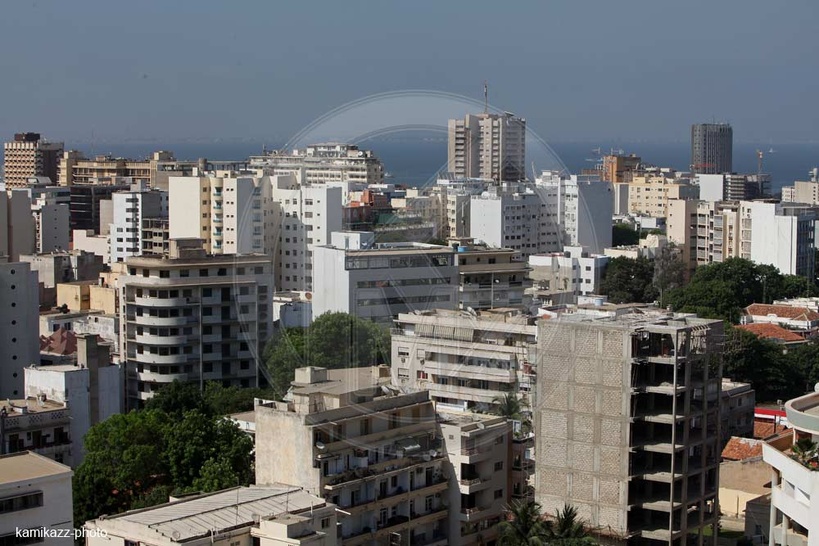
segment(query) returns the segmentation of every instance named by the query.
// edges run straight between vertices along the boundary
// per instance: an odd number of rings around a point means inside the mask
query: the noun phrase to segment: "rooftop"
[[[28,414],[34,414],[66,409],[66,405],[49,399],[43,400],[33,397],[28,398],[11,400],[12,399],[0,400],[0,410],[6,410],[9,416]]]
[[[192,497],[146,509],[129,511],[119,515],[102,517],[94,522],[101,528],[116,527],[118,522],[126,522],[144,527],[146,532],[157,533],[177,543],[210,536],[212,532],[217,533],[232,529],[253,525],[260,519],[265,519],[287,513],[297,513],[326,506],[325,500],[311,495],[299,488],[282,484],[274,484],[269,486],[253,486],[229,489],[214,493]]]
[[[819,321],[819,313],[811,310],[805,307],[799,307],[787,305],[778,305],[754,303],[745,308],[745,314],[753,316],[770,316],[795,320]]]
[[[318,393],[333,395],[341,395],[359,390],[390,385],[389,368],[385,367],[365,367],[338,369],[327,369],[312,367],[301,373],[297,371],[296,380],[292,382],[292,393],[300,395]],[[314,378],[308,382],[305,376],[309,374]]]
[[[786,343],[797,343],[806,341],[803,337],[792,331],[784,328],[776,324],[766,323],[749,323],[751,324],[738,325],[737,328],[750,332],[758,337]]]
[[[49,476],[54,476],[64,474],[71,475],[71,469],[67,466],[33,452],[19,452],[0,456],[0,485],[4,485],[24,481],[28,481]]]
[[[758,457],[762,457],[762,447],[765,442],[762,440],[737,437],[731,437],[722,452],[722,458],[726,460],[736,461],[740,461]]]

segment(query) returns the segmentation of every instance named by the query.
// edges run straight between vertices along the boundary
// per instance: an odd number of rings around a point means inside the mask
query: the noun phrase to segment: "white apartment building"
[[[274,257],[277,289],[283,291],[313,290],[317,281],[314,271],[315,262],[314,253],[317,247],[330,244],[332,232],[343,230],[342,188],[319,185],[302,185],[294,175],[272,176],[272,190],[265,210],[270,212],[269,218],[271,233],[269,252]]]
[[[470,237],[471,196],[481,194],[495,182],[491,180],[481,179],[459,178],[448,172],[444,177],[439,178],[431,190],[431,195],[439,196],[441,217],[437,222],[439,226],[438,231],[442,238],[454,237],[459,238]]]
[[[781,204],[758,201],[718,202],[671,200],[669,204],[668,228],[667,232],[669,240],[680,247],[684,261],[693,270],[696,266],[714,262],[721,262],[730,257],[739,257],[749,259],[757,263],[774,265],[781,273],[812,277],[815,267],[814,258],[816,219],[814,210],[786,209]]]
[[[31,451],[72,467],[73,461],[73,439],[70,432],[71,414],[67,404],[42,397],[13,398],[0,401],[0,421],[2,421],[2,435],[0,435],[0,453],[13,453]]]
[[[73,532],[72,493],[72,477],[73,473],[69,467],[31,452],[21,452],[0,456],[0,544],[18,544],[39,543],[48,546],[71,546],[74,538],[44,537],[42,529],[57,534],[57,530]],[[17,530],[30,531],[32,535],[25,537],[16,535]]]
[[[537,290],[548,294],[569,293],[576,295],[598,294],[603,275],[610,260],[610,256],[590,253],[584,247],[566,246],[564,251],[542,255],[534,255],[529,257],[530,275]]]
[[[299,545],[322,546],[336,546],[339,542],[336,535],[337,521],[336,507],[297,487],[281,484],[240,487],[173,500],[168,504],[103,517],[84,523],[89,536],[86,540],[87,546],[128,546],[140,544],[151,544],[155,546],[178,546],[196,544],[217,544],[221,546],[294,546]]]
[[[439,413],[440,426],[445,450],[453,469],[448,492],[450,515],[450,526],[448,535],[451,539],[450,543],[464,546],[492,544],[498,539],[498,524],[503,520],[512,495],[511,483],[512,463],[511,449],[513,436],[512,423],[504,417],[496,417],[467,413]]]
[[[327,312],[344,312],[369,320],[388,323],[400,313],[438,308],[455,309],[458,304],[458,272],[453,249],[449,247],[418,243],[374,243],[374,234],[370,232],[337,232],[332,234],[331,245],[314,247],[313,315],[318,317]]]
[[[78,466],[84,460],[85,450],[83,439],[90,427],[124,410],[123,399],[123,377],[120,366],[112,365],[110,361],[110,344],[99,344],[95,335],[78,335],[77,340],[76,362],[71,364],[44,366],[34,366],[25,368],[25,396],[30,399],[50,401],[64,405],[68,408],[69,419],[67,426],[68,439],[73,442],[67,458],[61,461],[73,467]]]
[[[270,184],[269,178],[234,172],[216,172],[211,175],[169,178],[168,208],[170,221],[169,239],[181,239],[198,238],[203,240],[206,252],[210,254],[265,253],[265,220],[262,205],[264,189]]]
[[[272,273],[269,259],[262,255],[207,255],[201,248],[201,240],[185,241],[171,240],[170,257],[131,257],[125,261],[129,273],[118,278],[117,287],[120,292],[120,346],[126,369],[127,408],[139,407],[163,385],[176,380],[203,384],[209,380],[242,387],[257,386],[261,354],[265,343],[272,331]]]
[[[526,120],[507,112],[502,114],[492,114],[486,113],[475,115],[468,114],[462,119],[450,119],[448,123],[448,157],[447,170],[458,177],[490,179],[496,182],[511,181],[520,181],[526,179],[525,152]]]
[[[562,234],[556,218],[546,212],[547,205],[531,185],[517,184],[504,184],[501,186],[493,187],[479,195],[472,195],[470,205],[470,237],[497,248],[511,248],[519,252],[524,259],[533,254],[558,250],[561,248]]]
[[[143,223],[147,218],[168,218],[168,193],[160,190],[149,190],[147,182],[133,184],[130,191],[113,193],[111,197],[113,213],[113,220],[110,226],[110,261],[115,262],[123,262],[128,256],[140,256],[143,252]]]
[[[29,264],[18,262],[5,262],[0,257],[0,314],[2,322],[0,329],[0,399],[19,398],[24,393],[24,368],[39,361],[39,331],[38,327],[39,295],[38,278],[37,273],[32,272]]]
[[[536,191],[541,197],[546,207],[547,220],[559,227],[562,245],[584,246],[594,253],[602,253],[604,248],[611,246],[613,209],[613,189],[610,183],[600,181],[597,176],[586,175],[565,177],[554,171],[545,171],[536,182]]]
[[[325,143],[307,146],[303,149],[297,149],[290,151],[272,151],[259,156],[249,157],[250,167],[263,168],[265,173],[272,176],[294,174],[306,185],[317,184],[361,184],[366,185],[384,183],[384,168],[381,162],[372,151],[362,150],[356,145],[335,143]]]
[[[396,394],[384,386],[387,379],[380,368],[359,368],[332,370],[310,367],[296,369],[296,379],[286,401],[262,403],[256,406],[256,483],[263,484],[287,481],[340,507],[340,543],[344,546],[403,544],[421,544],[432,546],[456,544],[447,538],[449,511],[447,493],[451,477],[433,406],[428,393]]]
[[[447,311],[439,309],[420,313],[402,313],[398,315],[392,335],[392,351],[391,356],[393,385],[411,391],[428,391],[440,410],[461,411],[487,411],[493,408],[496,400],[510,393],[527,396],[534,386],[534,354],[537,330],[533,318],[505,310],[483,312],[479,314],[462,311]]]
[[[789,401],[785,405],[788,422],[792,428],[779,436],[763,444],[763,460],[772,467],[771,492],[770,533],[768,539],[768,546],[798,544],[804,546],[816,546],[819,542],[819,472],[815,469],[819,461],[815,452],[811,455],[799,457],[794,450],[794,444],[801,440],[819,442],[819,393],[814,392]]]

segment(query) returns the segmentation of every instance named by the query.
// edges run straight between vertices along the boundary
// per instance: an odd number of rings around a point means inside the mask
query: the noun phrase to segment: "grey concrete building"
[[[722,322],[644,308],[624,308],[608,314],[578,311],[539,322],[538,402],[535,411],[536,463],[535,498],[551,514],[568,503],[576,506],[580,514],[605,540],[619,544],[703,544],[714,539],[705,536],[706,527],[717,523],[720,408]]]
[[[694,173],[704,174],[732,173],[732,156],[733,134],[732,127],[726,123],[705,123],[692,125],[691,132],[691,168]]]

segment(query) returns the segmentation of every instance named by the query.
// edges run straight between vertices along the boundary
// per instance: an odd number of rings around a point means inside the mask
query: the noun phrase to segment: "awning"
[[[417,451],[421,449],[420,442],[415,438],[407,438],[396,441],[395,445],[397,449],[401,449],[407,452]]]

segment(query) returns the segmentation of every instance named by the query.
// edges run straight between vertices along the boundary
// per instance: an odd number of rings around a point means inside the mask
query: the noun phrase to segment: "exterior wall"
[[[22,396],[24,386],[23,369],[33,363],[39,362],[39,330],[38,326],[39,292],[36,272],[31,271],[29,264],[17,262],[0,263],[0,314],[4,323],[0,329],[0,399],[17,398]]]
[[[525,179],[525,135],[526,129],[525,120],[509,114],[481,114],[477,115],[466,115],[464,119],[450,119],[448,123],[448,161],[447,170],[459,177],[482,178],[498,181],[519,181]]]
[[[29,509],[0,514],[0,541],[8,535],[14,536],[16,529],[48,529],[73,530],[72,495],[71,479],[73,474],[70,468],[60,465],[63,470],[52,474],[19,481],[4,481],[0,486],[0,499],[42,493],[42,505]],[[74,541],[70,538],[46,538],[40,543],[46,546],[70,546]],[[40,457],[33,454],[14,454],[0,457],[0,475],[3,475],[4,459],[20,457]]]
[[[579,295],[598,294],[603,274],[611,258],[604,255],[590,255],[581,247],[566,247],[566,252],[547,255],[537,255],[529,257],[529,264],[532,269],[531,276],[538,284],[539,290],[554,294],[569,292]]]
[[[57,181],[57,172],[58,158],[63,150],[63,142],[49,142],[40,138],[40,134],[32,133],[26,133],[24,139],[18,139],[15,134],[15,140],[4,144],[4,180],[7,188],[22,187],[26,186],[28,178],[38,176],[46,176],[52,181]]]
[[[4,230],[7,235],[7,242],[8,254],[10,261],[19,261],[19,255],[30,254],[36,251],[35,224],[31,211],[31,200],[26,190],[11,189],[7,195],[7,223]],[[0,200],[6,199],[6,194],[2,194]]]
[[[602,254],[603,250],[612,245],[612,229],[613,203],[612,186],[608,183],[589,179],[581,180],[576,176],[572,176],[571,180],[566,184],[567,202],[567,214],[565,225],[568,235],[568,243],[573,246],[582,246],[588,248],[589,252],[595,254]]]
[[[40,206],[34,213],[37,237],[36,250],[40,253],[46,253],[54,251],[66,250],[70,248],[69,233],[69,207],[65,204],[53,204]]]
[[[794,181],[793,194],[791,201],[796,203],[819,204],[819,182],[811,181]],[[785,199],[784,188],[783,189],[783,202],[789,201]]]
[[[73,249],[90,253],[102,258],[104,263],[110,263],[110,245],[109,236],[104,236],[94,235],[93,230],[75,230],[71,233],[73,237],[72,246]]]
[[[114,193],[112,197],[113,215],[110,229],[111,255],[109,259],[113,262],[121,262],[130,256],[138,256],[142,254],[143,245],[142,230],[143,220],[147,218],[168,217],[168,193],[159,191],[145,191],[137,186],[133,191]]]
[[[697,174],[695,180],[696,183],[699,187],[699,197],[701,200],[713,202],[724,200],[724,176],[721,174]]]
[[[692,124],[691,133],[691,162],[692,168],[695,173],[715,174],[732,172],[732,153],[733,133],[732,128],[729,124],[721,123]]]

